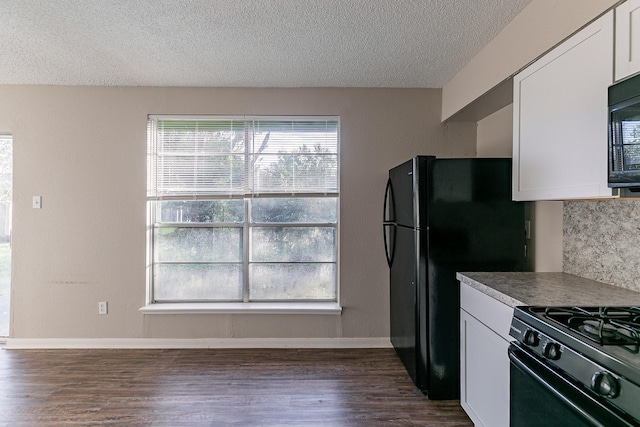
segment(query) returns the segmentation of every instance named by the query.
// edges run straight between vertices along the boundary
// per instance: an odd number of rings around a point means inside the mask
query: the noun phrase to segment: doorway
[[[10,302],[11,280],[11,235],[12,213],[12,195],[13,139],[11,135],[0,135],[0,339],[8,337],[10,329]]]

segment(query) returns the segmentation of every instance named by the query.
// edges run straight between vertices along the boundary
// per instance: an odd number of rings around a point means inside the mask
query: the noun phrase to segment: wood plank
[[[0,358],[0,425],[21,426],[86,425],[245,426],[472,426],[457,401],[430,401],[417,390],[392,349],[190,349],[186,350],[1,350]]]

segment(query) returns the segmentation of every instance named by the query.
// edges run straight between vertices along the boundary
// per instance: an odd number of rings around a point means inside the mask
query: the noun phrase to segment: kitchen
[[[244,345],[257,342],[276,342],[282,345],[388,346],[388,273],[382,250],[380,227],[381,201],[387,169],[421,152],[441,157],[511,156],[511,108],[501,100],[474,118],[451,118],[466,107],[484,109],[477,98],[491,101],[491,90],[537,57],[607,9],[616,2],[534,2],[441,90],[437,89],[294,88],[278,89],[23,86],[2,85],[0,97],[8,101],[0,106],[0,130],[13,132],[16,143],[15,221],[14,230],[15,281],[11,336],[6,345],[13,348],[166,345]],[[352,142],[342,147],[341,192],[341,303],[344,309],[340,316],[309,314],[302,319],[295,315],[181,314],[140,315],[139,308],[145,305],[144,284],[144,204],[145,148],[145,121],[149,113],[226,114],[249,109],[255,114],[339,114],[342,121],[342,138]],[[561,238],[563,224],[588,218],[587,211],[608,218],[613,224],[628,223],[628,208],[620,212],[615,206],[634,202],[573,202],[541,201],[530,204],[532,268],[538,271],[562,271],[565,255],[572,270],[564,270],[620,286],[613,273],[633,277],[633,264],[610,260],[593,274],[584,268],[594,248],[606,245],[578,245]],[[100,317],[94,312],[97,301],[109,300],[109,315]],[[41,193],[43,209],[31,210],[30,196]],[[542,15],[549,25],[543,29],[535,28]],[[608,235],[590,220],[595,235]],[[508,47],[510,40],[521,40],[516,49]],[[578,233],[587,224],[571,226]],[[624,239],[634,237],[629,233],[618,237]]]
[[[461,403],[476,425],[541,425],[546,422],[561,425],[637,425],[639,414],[635,413],[638,389],[637,328],[637,285],[634,278],[637,266],[631,248],[638,235],[632,224],[637,202],[629,176],[635,174],[631,150],[618,154],[631,134],[623,133],[636,91],[630,89],[637,71],[633,63],[635,41],[631,34],[638,5],[633,2],[621,2],[524,68],[513,79],[513,104],[502,111],[504,142],[512,136],[513,158],[513,199],[523,201],[564,200],[560,216],[563,239],[558,246],[563,275],[548,273],[458,273],[461,284]],[[610,342],[605,338],[609,320],[624,327],[610,335]],[[610,138],[608,156],[617,160],[607,165],[607,153],[601,141],[606,140],[608,131]],[[605,360],[591,352],[594,347],[604,354],[618,354]],[[617,363],[624,365],[617,368],[621,376],[610,375],[609,370]],[[597,308],[603,305],[620,306],[620,311]],[[634,344],[626,345],[627,325]],[[477,359],[501,361],[497,363],[478,363]],[[535,265],[534,271],[553,271]],[[556,306],[574,306],[569,311]],[[588,342],[583,348],[576,342]]]

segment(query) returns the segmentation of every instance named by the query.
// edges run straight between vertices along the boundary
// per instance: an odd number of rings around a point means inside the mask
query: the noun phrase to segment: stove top
[[[635,307],[549,307],[544,309],[544,317],[559,325],[577,333],[587,339],[604,346],[619,346],[633,353],[638,353],[640,349],[640,307]]]
[[[540,331],[563,346],[569,347],[596,362],[604,368],[611,369],[640,385],[640,307],[635,306],[623,307],[534,307],[515,307],[514,316],[529,326]]]

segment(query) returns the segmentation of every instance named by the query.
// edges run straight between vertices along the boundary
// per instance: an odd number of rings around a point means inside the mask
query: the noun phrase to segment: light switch
[[[33,196],[32,203],[32,207],[35,209],[40,209],[41,207],[41,196]]]

